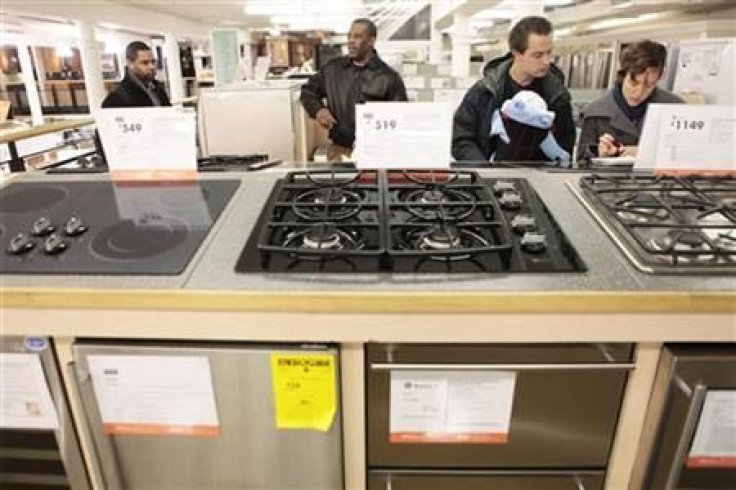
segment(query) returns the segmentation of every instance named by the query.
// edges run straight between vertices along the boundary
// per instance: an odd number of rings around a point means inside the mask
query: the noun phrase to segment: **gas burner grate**
[[[632,259],[637,267],[645,272],[702,273],[736,273],[736,180],[724,177],[692,177],[613,175],[595,175],[580,179],[584,196],[619,245]]]
[[[446,272],[575,271],[584,270],[584,266],[532,188],[522,179],[513,179],[500,185],[507,191],[499,198],[490,189],[498,182],[482,180],[477,172],[424,170],[350,171],[327,170],[316,172],[293,172],[277,183],[239,259],[236,270],[242,272]],[[518,206],[508,208],[501,205],[501,198],[509,193],[515,194]]]

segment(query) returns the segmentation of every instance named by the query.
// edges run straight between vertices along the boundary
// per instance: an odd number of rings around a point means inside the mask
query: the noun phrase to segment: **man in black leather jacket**
[[[171,106],[163,84],[155,79],[156,71],[156,63],[150,47],[141,41],[133,41],[126,48],[126,55],[127,65],[125,69],[125,74],[118,88],[109,94],[102,103],[102,108],[161,106]]]
[[[328,159],[333,160],[339,155],[350,156],[355,138],[355,104],[374,101],[407,101],[405,86],[399,74],[380,59],[374,48],[377,33],[376,28],[372,21],[360,18],[353,21],[348,36],[348,56],[338,57],[329,62],[301,88],[301,102],[307,113],[328,131],[334,146],[328,151]]]
[[[452,141],[452,155],[456,161],[489,161],[492,155],[494,161],[544,161],[548,159],[539,148],[536,141],[527,140],[525,134],[510,134],[511,144],[503,143],[498,136],[490,137],[491,121],[494,112],[506,101],[522,90],[531,90],[540,95],[555,114],[552,130],[552,134],[563,149],[572,154],[576,134],[570,101],[570,95],[566,87],[563,74],[550,61],[552,41],[552,27],[548,20],[542,17],[531,16],[521,19],[512,29],[509,36],[510,53],[489,62],[484,69],[484,77],[470,88],[454,115]]]

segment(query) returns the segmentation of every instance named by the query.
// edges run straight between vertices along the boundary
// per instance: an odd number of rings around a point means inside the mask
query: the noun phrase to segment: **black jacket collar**
[[[383,63],[375,49],[373,52],[374,55],[368,62],[364,67],[373,71],[377,71],[382,67]],[[345,56],[344,61],[344,65],[346,68],[352,66],[358,68],[353,62],[353,60],[349,56]]]

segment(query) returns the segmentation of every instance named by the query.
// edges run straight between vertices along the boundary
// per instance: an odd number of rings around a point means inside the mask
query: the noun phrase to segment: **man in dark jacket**
[[[350,155],[355,138],[355,104],[374,101],[407,101],[406,90],[400,75],[379,58],[374,48],[377,34],[376,27],[372,21],[361,18],[353,21],[348,36],[348,56],[335,58],[322,67],[301,89],[301,102],[307,113],[328,131],[334,146],[328,152],[328,159],[333,160],[339,155]]]
[[[552,134],[562,148],[572,155],[576,134],[570,101],[570,94],[566,88],[563,74],[550,61],[552,42],[552,27],[548,20],[542,17],[531,16],[521,19],[511,30],[508,41],[510,53],[489,62],[484,69],[484,77],[470,88],[454,116],[452,140],[452,154],[456,161],[470,161],[487,162],[492,156],[494,161],[544,161],[548,159],[540,149],[535,137],[522,129],[516,133],[509,134],[510,142],[505,144],[498,136],[491,136],[491,120],[495,111],[500,108],[504,101],[511,98],[521,90],[531,90],[541,96],[555,116],[552,128]]]
[[[135,41],[126,46],[126,56],[127,64],[124,77],[118,88],[109,94],[102,103],[102,108],[161,106],[171,106],[163,84],[155,79],[156,71],[156,63],[151,50],[144,42]]]

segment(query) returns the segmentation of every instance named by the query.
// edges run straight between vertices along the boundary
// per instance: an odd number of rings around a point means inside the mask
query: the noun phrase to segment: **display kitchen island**
[[[572,344],[599,345],[602,359],[617,368],[631,363],[605,475],[605,489],[639,488],[644,470],[636,464],[638,447],[646,453],[654,436],[646,429],[645,419],[663,342],[736,342],[736,293],[732,274],[701,273],[652,275],[637,271],[578,199],[580,174],[514,169],[484,171],[482,175],[495,179],[527,178],[582,261],[586,270],[559,272],[409,273],[379,272],[235,272],[236,265],[281,172],[218,175],[204,179],[237,180],[241,184],[181,275],[3,274],[3,335],[40,335],[53,337],[61,366],[73,361],[73,340],[80,338],[119,340],[148,339],[340,344],[341,400],[346,489],[365,489],[370,458],[367,454],[366,413],[366,344],[475,344],[516,347],[544,345],[566,347]],[[91,437],[82,430],[81,438],[88,465],[95,468]],[[633,353],[620,359],[610,353],[610,346],[635,345]],[[83,417],[81,406],[71,390],[72,411],[80,421]],[[89,177],[58,176],[52,182],[94,180]],[[586,356],[570,360],[596,370]],[[96,486],[105,487],[98,471],[91,472]],[[524,369],[538,361],[528,352]],[[510,362],[494,361],[493,366],[509,369]],[[73,387],[69,372],[64,372],[67,385]],[[40,178],[28,174],[22,183]],[[515,440],[513,424],[509,440]]]

